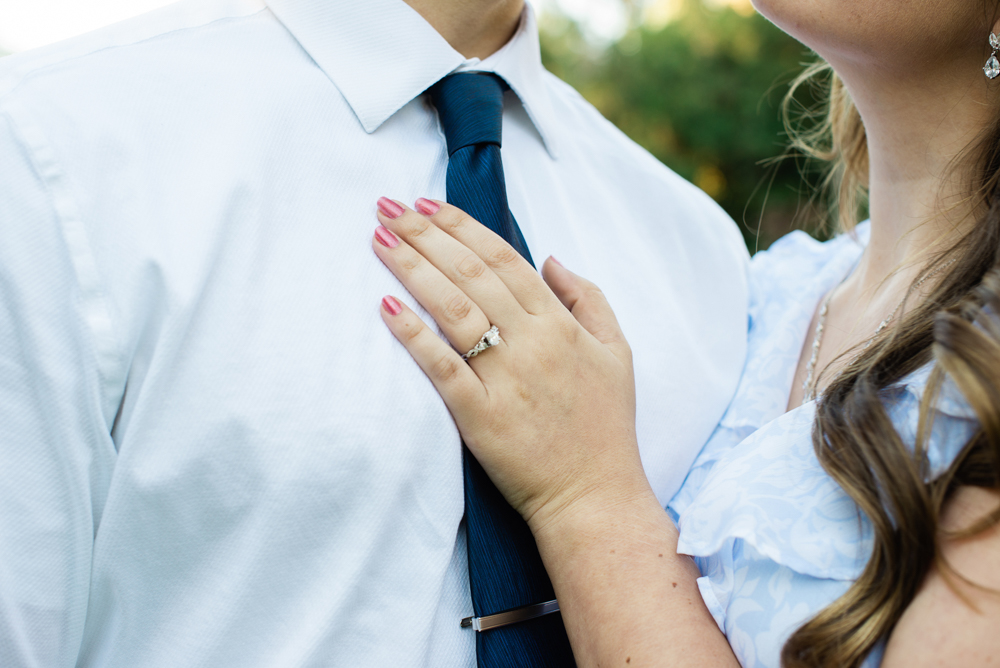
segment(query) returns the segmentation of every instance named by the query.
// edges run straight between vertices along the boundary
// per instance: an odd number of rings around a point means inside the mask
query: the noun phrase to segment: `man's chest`
[[[160,182],[136,178],[130,199],[96,229],[129,368],[114,434],[124,463],[165,461],[168,481],[186,466],[200,467],[204,456],[262,462],[246,475],[263,485],[326,484],[329,489],[352,489],[337,482],[367,480],[383,494],[448,471],[453,500],[459,502],[458,435],[444,406],[417,367],[384,328],[377,308],[388,293],[416,303],[370,251],[376,199],[384,195],[410,203],[419,196],[445,199],[446,151],[433,112],[417,99],[371,135],[350,131],[317,133],[310,142],[238,144],[242,134],[217,142],[201,160],[195,160],[196,145],[178,147],[167,155]],[[697,276],[677,218],[663,211],[657,175],[641,175],[645,183],[579,161],[579,155],[553,160],[522,117],[505,125],[504,163],[511,206],[537,262],[552,254],[605,289],[636,352],[640,432],[648,434],[648,467],[662,478],[665,496],[685,465],[661,449],[663,434],[677,433],[684,460],[713,427],[727,396],[706,409],[696,404],[703,396],[676,379],[712,375],[716,363],[701,331],[707,323]],[[291,469],[272,465],[279,452]],[[184,196],[163,198],[163,191],[177,191]]]

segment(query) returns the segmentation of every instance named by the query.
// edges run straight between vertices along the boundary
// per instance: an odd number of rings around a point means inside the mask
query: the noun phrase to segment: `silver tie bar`
[[[461,628],[471,628],[477,632],[481,632],[529,620],[559,611],[559,605],[556,599],[547,602],[529,605],[495,614],[481,617],[472,617],[464,618],[461,622]]]

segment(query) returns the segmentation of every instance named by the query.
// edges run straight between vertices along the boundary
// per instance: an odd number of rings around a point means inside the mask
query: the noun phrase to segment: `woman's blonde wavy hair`
[[[874,530],[874,550],[861,576],[845,594],[796,631],[785,644],[781,658],[785,668],[860,666],[866,657],[892,631],[933,564],[950,572],[940,557],[942,508],[957,487],[967,485],[994,488],[1000,486],[1000,320],[1000,155],[1000,118],[969,151],[978,159],[968,191],[982,213],[970,232],[925,267],[925,274],[953,260],[930,295],[855,359],[826,389],[819,401],[812,439],[820,462],[870,519]],[[818,62],[796,79],[784,105],[785,123],[794,151],[827,164],[823,185],[832,201],[831,216],[838,231],[850,230],[861,213],[867,194],[869,165],[865,128],[849,93],[828,64]],[[927,444],[935,398],[946,376],[953,381],[974,409],[981,427],[944,474],[928,484]],[[933,360],[935,367],[922,402],[916,449],[904,446],[880,399],[880,391]],[[796,104],[796,90],[805,85],[824,87],[827,101],[818,119]],[[1000,522],[1000,508],[961,533],[972,536]]]

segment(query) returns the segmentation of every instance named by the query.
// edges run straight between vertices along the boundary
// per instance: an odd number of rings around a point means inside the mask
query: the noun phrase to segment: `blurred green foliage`
[[[751,252],[763,248],[796,226],[815,226],[819,217],[794,159],[768,165],[763,163],[784,153],[786,143],[779,107],[791,80],[816,56],[756,13],[742,14],[728,7],[708,8],[699,0],[686,0],[672,20],[657,30],[643,25],[606,48],[598,48],[583,38],[579,26],[559,15],[546,14],[541,22],[543,59],[548,69],[575,87],[611,121],[664,163],[714,197],[741,226]],[[806,86],[799,102],[811,108],[816,103]]]

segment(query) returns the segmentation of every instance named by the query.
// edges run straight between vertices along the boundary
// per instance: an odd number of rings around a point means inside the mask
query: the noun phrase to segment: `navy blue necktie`
[[[508,241],[524,257],[534,265],[520,229],[508,207],[501,156],[502,108],[506,84],[493,74],[461,73],[445,77],[429,90],[448,144],[447,201],[462,209]],[[555,599],[554,592],[531,533],[521,516],[510,507],[469,451],[464,448],[465,505],[471,594],[476,617],[483,617]],[[560,614],[556,612],[517,623],[476,633],[478,668],[560,668],[576,666]]]

